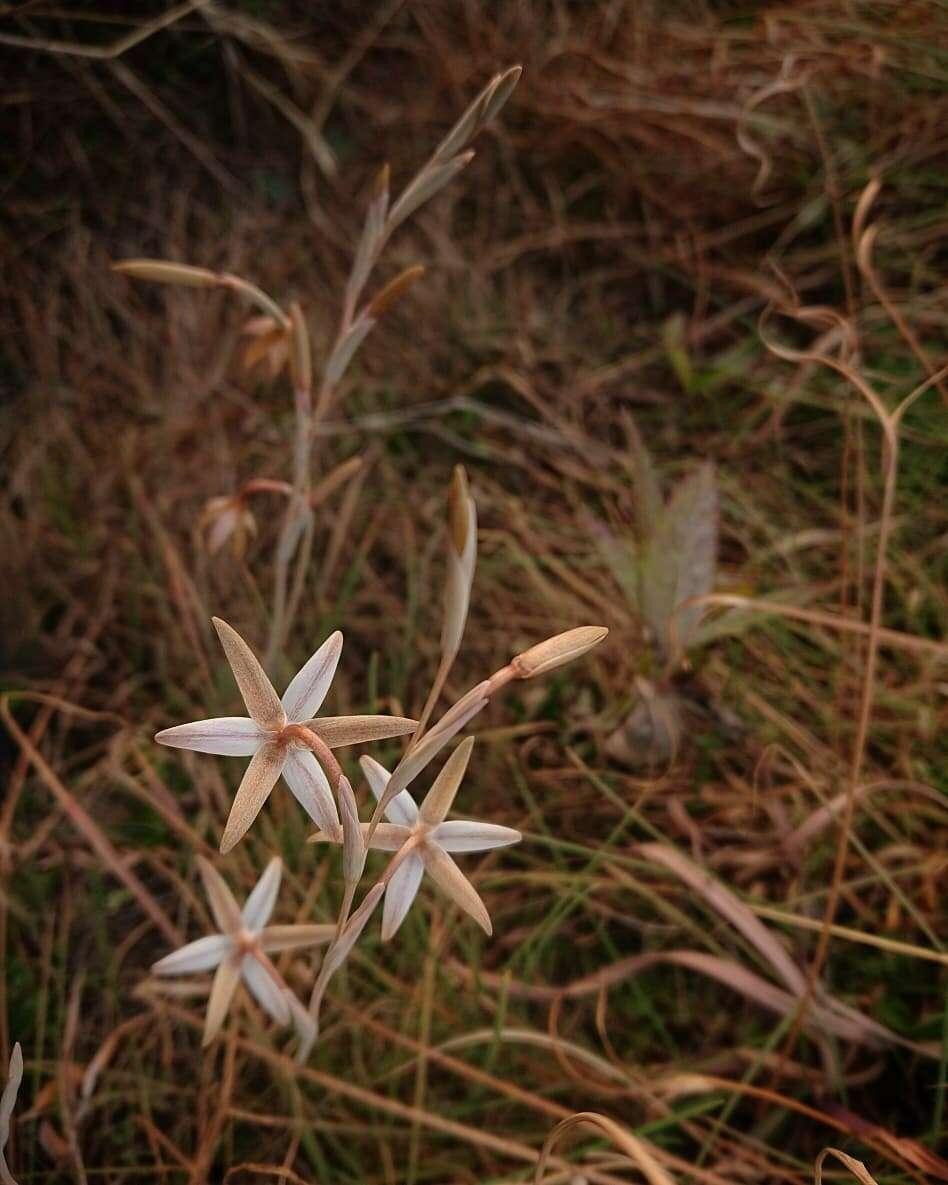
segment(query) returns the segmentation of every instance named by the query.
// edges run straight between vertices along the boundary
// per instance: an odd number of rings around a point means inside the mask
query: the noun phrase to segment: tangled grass
[[[941,1178],[946,1084],[945,820],[946,446],[944,235],[945,14],[938,4],[589,6],[534,0],[505,6],[402,3],[315,16],[285,7],[196,5],[162,28],[38,5],[3,17],[5,207],[1,276],[5,480],[1,509],[7,789],[0,807],[0,1054],[20,1040],[26,1067],[7,1157],[19,1181],[65,1178],[515,1180],[535,1171],[547,1134],[579,1112],[606,1118],[543,1158],[543,1178],[810,1181],[819,1151],[832,1142],[888,1182]],[[391,243],[387,279],[424,257],[429,270],[368,337],[345,387],[346,413],[321,425],[328,472],[360,455],[317,508],[312,583],[285,644],[287,675],[340,623],[351,663],[334,685],[333,712],[419,715],[439,656],[442,493],[458,460],[477,489],[480,555],[467,642],[445,690],[452,698],[534,639],[589,619],[609,625],[610,639],[585,661],[486,709],[464,808],[524,833],[520,847],[476,867],[498,934],[490,941],[457,923],[434,895],[385,949],[372,926],[327,995],[324,1031],[308,1065],[296,1068],[249,1006],[216,1050],[200,1057],[202,996],[152,993],[145,970],[200,911],[184,842],[210,856],[236,782],[223,762],[171,758],[150,742],[156,729],[234,701],[209,623],[212,612],[263,639],[271,590],[259,577],[281,528],[276,494],[254,494],[255,533],[241,554],[208,555],[202,512],[255,474],[275,478],[292,409],[263,369],[244,370],[240,319],[221,293],[133,290],[107,267],[121,255],[160,255],[246,276],[313,309],[314,353],[326,356],[364,204],[382,160],[403,181],[498,60],[525,63],[519,92],[457,190],[448,189]],[[602,531],[629,540],[636,529],[637,432],[668,491],[712,459],[721,501],[715,597],[747,615],[743,627],[691,651],[672,679],[682,733],[674,757],[610,745],[661,674],[639,612],[602,556]],[[233,888],[249,892],[275,846],[284,853],[284,899],[300,920],[332,922],[342,866],[313,863],[293,807],[276,802],[234,856]],[[897,471],[861,382],[891,409],[930,374],[937,379],[899,423]],[[310,960],[292,955],[279,969],[302,995],[313,984]],[[79,56],[76,45],[122,49]]]

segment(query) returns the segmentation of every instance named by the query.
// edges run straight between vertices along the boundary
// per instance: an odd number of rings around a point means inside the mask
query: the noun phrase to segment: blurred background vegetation
[[[948,864],[945,636],[948,619],[948,382],[939,380],[905,417],[882,622],[899,635],[881,648],[838,909],[819,988],[895,1034],[799,1032],[794,1009],[766,997],[780,976],[702,882],[677,875],[646,843],[715,876],[806,973],[814,966],[840,834],[826,806],[847,790],[866,666],[866,636],[838,620],[867,621],[882,499],[880,432],[867,403],[843,374],[776,356],[767,342],[835,350],[834,325],[856,334],[850,364],[890,406],[943,363],[947,343],[948,11],[940,0],[769,4],[611,0],[376,0],[324,6],[276,1],[56,5],[33,0],[0,7],[0,432],[1,669],[7,700],[0,834],[0,1054],[20,1038],[28,1067],[14,1153],[20,1180],[263,1177],[392,1182],[522,1179],[552,1124],[577,1110],[601,1110],[650,1142],[675,1180],[809,1181],[818,1150],[833,1142],[870,1164],[881,1182],[940,1177],[948,1056],[944,892]],[[278,512],[264,497],[253,505],[259,531],[244,556],[206,554],[200,513],[250,477],[282,477],[293,406],[285,380],[243,365],[242,310],[224,294],[134,287],[108,269],[121,256],[160,256],[238,273],[305,308],[319,357],[330,343],[372,180],[384,161],[403,184],[491,73],[518,61],[524,78],[466,172],[394,237],[379,282],[420,261],[429,269],[365,343],[325,432],[324,469],[360,454],[363,468],[321,508],[311,584],[286,657],[292,670],[333,627],[347,635],[335,710],[418,712],[438,658],[443,493],[454,463],[466,464],[480,512],[480,560],[467,641],[448,689],[457,695],[530,641],[589,619],[611,627],[606,645],[541,688],[491,705],[459,809],[522,828],[528,841],[479,867],[496,934],[484,941],[430,896],[390,948],[371,939],[331,991],[327,1029],[306,1075],[295,1075],[255,1015],[202,1061],[191,1023],[202,1002],[145,995],[140,984],[166,943],[112,873],[120,860],[185,932],[197,902],[187,836],[213,844],[234,771],[154,751],[154,729],[235,705],[208,619],[214,611],[260,642]],[[717,591],[825,613],[834,621],[760,615],[694,650],[673,683],[681,737],[671,753],[635,714],[658,672],[642,622],[602,544],[634,537],[642,439],[666,491],[709,459],[721,490]],[[274,805],[262,837],[241,846],[229,871],[249,886],[273,845],[284,851],[297,903],[332,918],[339,869],[315,864],[294,811]],[[630,1176],[609,1142],[588,1134],[561,1149],[588,1181]],[[861,194],[876,179],[874,264],[885,299],[860,274],[851,230]],[[799,319],[799,309],[831,309],[842,321]],[[74,826],[77,804],[106,848]],[[286,974],[303,986],[312,970],[300,959]]]

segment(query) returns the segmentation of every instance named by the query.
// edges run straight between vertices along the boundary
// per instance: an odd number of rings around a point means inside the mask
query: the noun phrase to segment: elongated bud
[[[467,479],[463,467],[459,465],[455,467],[448,497],[448,516],[449,538],[445,592],[444,619],[441,641],[442,656],[453,656],[459,649],[467,618],[476,563],[476,506],[468,491]]]
[[[451,537],[457,556],[463,556],[468,536],[469,520],[469,497],[466,473],[463,466],[455,465],[448,497],[448,518]]]
[[[387,161],[381,168],[376,176],[373,188],[373,200],[387,195],[389,191],[390,179],[390,168]]]
[[[366,848],[359,820],[357,803],[349,780],[343,776],[339,781],[338,793],[343,835],[343,854],[344,878],[347,885],[357,885],[364,868],[366,857]]]
[[[312,372],[309,336],[302,310],[298,303],[294,302],[290,308],[291,333],[290,338],[290,368],[295,390],[309,392],[312,386]]]
[[[367,309],[367,316],[376,321],[386,311],[413,285],[421,278],[425,271],[424,265],[413,265],[402,272],[387,284],[383,288],[373,299]]]
[[[208,269],[178,263],[152,259],[131,259],[112,264],[112,271],[137,279],[159,283],[209,288],[219,286],[221,282],[220,275]]]
[[[547,673],[585,654],[605,638],[609,631],[604,626],[584,626],[567,631],[541,642],[514,658],[511,663],[519,678],[526,679]]]
[[[486,124],[497,116],[510,97],[522,74],[522,67],[518,65],[510,68],[499,76],[486,99],[482,114],[482,124]]]

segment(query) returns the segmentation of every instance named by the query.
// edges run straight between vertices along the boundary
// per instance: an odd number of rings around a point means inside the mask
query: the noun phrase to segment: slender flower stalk
[[[328,943],[335,934],[335,926],[323,924],[268,926],[280,887],[282,864],[279,856],[272,859],[241,910],[224,880],[208,861],[198,856],[198,863],[213,915],[220,931],[189,943],[155,963],[151,971],[158,976],[186,975],[216,969],[209,997],[203,1040],[204,1047],[210,1044],[220,1031],[238,985],[242,981],[267,1014],[280,1025],[287,1025],[294,1017],[295,1000],[270,959],[270,954]]]
[[[329,779],[312,751],[331,761],[338,781],[338,767],[329,751],[342,746],[403,735],[414,730],[415,720],[385,716],[326,717],[314,719],[329,690],[342,651],[343,639],[340,631],[331,635],[292,679],[281,700],[254,655],[238,633],[219,618],[212,619],[250,716],[207,719],[164,729],[155,738],[160,744],[220,755],[252,757],[235,796],[219,847],[224,855],[246,834],[281,775],[312,821],[332,831],[339,821]]]

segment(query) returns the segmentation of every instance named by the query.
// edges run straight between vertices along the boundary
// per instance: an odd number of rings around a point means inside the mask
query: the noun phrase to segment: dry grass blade
[[[545,1141],[534,1174],[534,1185],[541,1185],[546,1167],[553,1149],[563,1136],[576,1127],[587,1125],[595,1127],[606,1136],[624,1153],[628,1156],[651,1185],[675,1185],[675,1180],[658,1162],[645,1142],[634,1136],[613,1120],[594,1112],[581,1112],[563,1120],[555,1126]]]
[[[814,1177],[815,1185],[823,1185],[823,1166],[828,1156],[833,1156],[841,1162],[862,1185],[878,1185],[875,1179],[868,1171],[863,1163],[841,1150],[831,1147],[827,1147],[820,1154],[816,1161],[814,1168]]]

